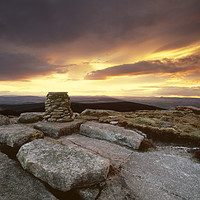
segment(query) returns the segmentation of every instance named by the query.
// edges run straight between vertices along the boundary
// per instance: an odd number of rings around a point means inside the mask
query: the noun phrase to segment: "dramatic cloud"
[[[132,64],[127,64],[115,66],[100,70],[93,71],[86,76],[85,79],[90,80],[102,80],[115,76],[122,76],[129,75],[127,76],[140,75],[154,74],[163,73],[161,74],[169,73],[171,74],[181,72],[185,72],[190,71],[199,70],[200,62],[200,56],[189,56],[175,61],[167,59],[166,59],[162,61],[158,60],[150,61],[143,61]]]
[[[11,0],[2,0],[0,3],[0,38],[14,42],[18,44],[39,45],[46,45],[74,40],[88,34],[95,35],[99,40],[112,42],[124,40],[132,40],[137,41],[145,38],[145,40],[156,37],[161,36],[168,40],[168,44],[164,44],[163,49],[185,45],[179,41],[193,42],[199,39],[200,29],[199,13],[200,11],[200,2],[197,0],[184,0],[180,1],[156,0],[149,2],[145,0],[100,0],[28,0],[30,1],[22,0],[15,1]]]
[[[120,85],[127,89],[133,88],[133,85],[141,86],[144,82],[141,76],[132,77],[136,75],[149,75],[149,79],[145,76],[145,80],[158,85],[161,87],[176,80],[176,75],[180,74],[179,86],[194,86],[199,84],[200,63],[200,59],[197,53],[200,48],[200,0],[153,0],[149,1],[145,0],[16,0],[0,0],[0,89],[6,91],[15,91],[38,92],[50,89],[58,90],[70,88],[74,91],[101,91],[107,83],[108,90],[120,96]],[[19,81],[30,81],[26,83],[27,89],[21,89],[25,84]],[[150,91],[145,90],[143,95],[149,95]],[[94,81],[107,79],[110,79],[105,81]],[[188,57],[180,59],[183,55]],[[156,76],[161,74],[166,77]],[[184,74],[190,74],[186,78]],[[84,76],[87,80],[83,80]]]
[[[46,75],[53,72],[59,73],[63,73],[67,71],[66,66],[52,65],[48,63],[44,60],[41,58],[37,58],[27,54],[18,54],[0,53],[0,81],[8,81],[26,79],[30,77],[33,77],[37,75]]]

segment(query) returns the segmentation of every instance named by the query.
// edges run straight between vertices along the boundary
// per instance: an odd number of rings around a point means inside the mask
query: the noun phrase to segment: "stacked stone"
[[[47,95],[47,99],[45,103],[45,114],[44,119],[49,122],[63,122],[72,121],[72,117],[73,113],[70,107],[71,104],[70,99],[67,93],[68,92],[49,92]]]

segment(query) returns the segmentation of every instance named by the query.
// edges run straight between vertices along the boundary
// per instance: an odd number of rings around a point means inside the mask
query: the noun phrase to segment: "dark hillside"
[[[108,103],[72,103],[71,106],[73,112],[77,112],[79,113],[88,108],[93,109],[105,109],[117,111],[122,112],[129,112],[139,110],[161,110],[163,109],[158,107],[142,104],[130,102],[110,102]],[[24,112],[44,112],[44,103],[35,103],[33,104],[28,104],[8,105],[0,105],[0,114],[7,115],[14,115],[16,116]]]

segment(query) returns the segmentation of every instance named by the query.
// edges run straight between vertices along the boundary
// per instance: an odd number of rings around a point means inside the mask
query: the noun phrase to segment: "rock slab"
[[[0,152],[0,161],[1,159],[0,166],[0,199],[3,200],[17,200],[21,199],[26,200],[34,199],[43,200],[56,200],[57,198],[52,195],[39,180],[38,180],[25,171],[19,166],[17,162],[10,159],[4,154]]]
[[[12,147],[19,147],[28,142],[34,139],[43,137],[43,133],[34,129],[30,127],[18,124],[12,124],[8,125],[0,126],[0,143]]]
[[[19,119],[18,117],[18,122],[21,123],[33,123],[43,120],[43,117],[45,113],[41,112],[26,112],[28,113],[24,113],[20,114]]]
[[[126,146],[135,149],[139,149],[139,147],[144,138],[145,137],[136,132],[132,130],[128,130],[121,127],[119,127],[112,125],[102,123],[92,122],[86,122],[86,123],[81,125],[80,128],[80,134],[93,138],[101,139],[116,143],[120,145]]]
[[[109,171],[110,164],[109,160],[102,157],[94,154],[85,149],[81,148],[77,146],[72,147],[70,146],[64,146],[51,142],[46,141],[42,139],[38,139],[31,142],[22,146],[18,152],[17,157],[23,168],[27,170],[31,173],[36,177],[47,183],[54,188],[65,192],[70,190],[73,188],[82,188],[97,184],[106,179]]]
[[[61,136],[65,135],[69,135],[73,133],[78,132],[80,128],[80,125],[84,122],[83,120],[75,119],[74,121],[70,122],[63,123],[55,122],[40,122],[34,125],[34,128],[43,132],[44,134],[53,138],[59,138]]]

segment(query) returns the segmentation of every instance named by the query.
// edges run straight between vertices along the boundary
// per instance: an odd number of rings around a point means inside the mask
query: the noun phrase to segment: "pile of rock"
[[[47,99],[45,103],[45,114],[44,119],[49,122],[64,122],[71,121],[71,120],[73,113],[70,107],[71,101],[70,103],[70,99],[67,93],[68,92],[49,92],[47,95]]]

